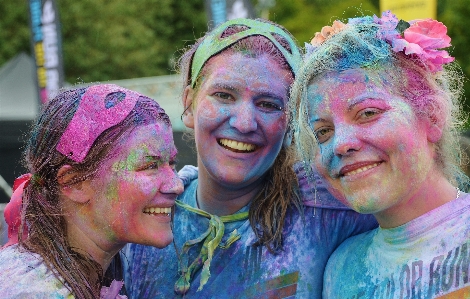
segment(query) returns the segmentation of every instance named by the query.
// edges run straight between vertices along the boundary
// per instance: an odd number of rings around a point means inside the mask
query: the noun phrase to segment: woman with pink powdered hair
[[[162,248],[171,243],[173,236],[171,229],[172,212],[176,197],[183,191],[183,186],[175,171],[175,157],[177,153],[173,140],[169,117],[155,101],[136,92],[111,84],[103,84],[69,90],[61,92],[47,104],[32,129],[25,153],[26,168],[32,173],[24,178],[14,195],[16,203],[8,216],[14,223],[21,203],[21,223],[17,230],[26,233],[18,235],[17,241],[12,234],[9,244],[0,250],[0,298],[126,298],[123,283],[112,270],[120,269],[120,261],[116,255],[126,243],[133,242]],[[105,286],[112,280],[110,287]]]

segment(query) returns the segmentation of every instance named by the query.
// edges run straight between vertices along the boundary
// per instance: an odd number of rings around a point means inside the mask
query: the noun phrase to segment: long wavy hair
[[[92,179],[101,164],[105,160],[110,149],[120,140],[126,137],[131,130],[135,127],[162,121],[170,126],[169,117],[159,105],[153,100],[143,96],[139,98],[134,108],[121,123],[104,131],[96,140],[83,162],[77,163],[57,151],[56,147],[61,137],[79,106],[80,101],[87,88],[79,88],[61,92],[44,107],[42,112],[32,128],[24,155],[25,166],[34,175],[23,195],[23,211],[20,232],[26,226],[29,230],[29,235],[25,240],[19,235],[19,246],[29,251],[39,254],[43,259],[45,264],[73,295],[77,298],[99,298],[100,289],[103,277],[103,270],[100,265],[82,250],[71,247],[67,235],[67,227],[61,202],[59,197],[60,193],[57,177],[58,170],[64,165],[70,165],[78,175],[66,185],[71,185],[88,179]]]
[[[302,205],[298,190],[298,183],[296,174],[292,168],[295,161],[294,152],[287,146],[283,146],[278,155],[273,165],[266,173],[262,189],[251,202],[249,212],[249,221],[258,239],[257,244],[266,246],[270,252],[275,253],[282,250],[283,229],[288,210],[292,208],[298,209],[302,214]],[[262,36],[255,35],[244,38],[210,58],[202,69],[201,74],[207,72],[207,66],[212,58],[223,53],[237,52],[250,57],[258,57],[262,55],[268,55],[282,68],[290,71],[294,75],[287,61],[283,55],[270,40]],[[201,43],[210,33],[209,31],[206,35],[197,40],[180,58],[178,63],[179,71],[183,77],[183,90],[191,84],[191,64],[194,54]],[[249,28],[242,25],[229,26],[222,34],[221,37],[229,36]],[[287,40],[279,34],[273,34],[276,40],[288,51],[292,50]],[[289,32],[280,25],[264,20],[258,19],[258,21],[267,22],[284,30],[287,35],[291,36]],[[194,90],[197,91],[201,84],[201,75],[197,78]],[[192,102],[193,109],[197,109],[197,103]]]

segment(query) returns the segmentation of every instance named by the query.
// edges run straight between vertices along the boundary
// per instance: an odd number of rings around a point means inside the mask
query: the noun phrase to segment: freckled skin
[[[293,79],[290,71],[280,67],[277,62],[266,55],[254,58],[245,57],[239,53],[228,52],[211,58],[205,68],[201,86],[194,96],[195,107],[193,124],[198,155],[199,177],[202,191],[198,191],[198,195],[209,189],[226,194],[235,190],[241,194],[248,189],[259,188],[261,184],[261,179],[273,164],[282,146],[287,126],[286,106],[288,99],[288,91]],[[221,146],[218,142],[220,137],[256,145],[256,151],[249,153],[234,153]]]
[[[316,132],[320,143],[315,158],[315,165],[321,175],[325,177],[333,194],[357,211],[364,213],[373,213],[378,219],[385,218],[398,218],[408,209],[426,204],[414,199],[415,194],[419,193],[433,172],[434,162],[433,144],[428,141],[427,123],[417,118],[409,104],[397,95],[391,94],[380,78],[359,69],[338,73],[332,73],[311,83],[308,91],[310,118],[311,125]],[[379,165],[361,173],[345,176],[340,172],[346,165],[360,165],[349,169],[353,170],[363,166],[369,166],[375,163]]]
[[[92,229],[96,230],[96,235],[103,243],[124,245],[129,242],[144,244],[162,248],[172,242],[173,236],[171,231],[169,217],[158,217],[142,213],[144,208],[164,203],[172,205],[177,195],[182,193],[183,189],[182,183],[175,173],[174,165],[168,164],[174,160],[177,152],[174,146],[171,128],[162,122],[138,127],[131,131],[111,152],[108,159],[101,165],[96,176],[90,182],[91,189],[96,193],[87,206],[86,213],[81,216],[93,220]],[[159,157],[158,160],[151,157]]]

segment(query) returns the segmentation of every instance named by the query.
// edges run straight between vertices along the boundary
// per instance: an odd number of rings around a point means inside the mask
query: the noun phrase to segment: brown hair
[[[251,202],[249,213],[250,223],[258,239],[257,244],[266,246],[270,252],[275,253],[282,249],[283,228],[288,209],[296,207],[302,214],[302,206],[300,197],[298,193],[298,183],[296,174],[293,169],[294,160],[293,151],[283,146],[272,166],[266,173],[263,187]],[[271,41],[263,36],[254,35],[242,39],[214,56],[230,51],[243,54],[249,57],[258,57],[262,55],[269,55],[282,68],[290,71],[294,77],[292,70],[282,53]],[[208,32],[186,51],[179,60],[179,70],[183,77],[183,90],[191,84],[191,64],[194,54],[201,43],[211,32]],[[220,37],[229,36],[247,29],[244,25],[234,25],[226,28]],[[285,38],[277,34],[273,34],[276,40],[291,53],[292,50],[288,42]],[[206,63],[197,79],[195,88],[196,92],[200,85],[200,79],[207,70],[207,66],[212,58],[210,58]],[[281,26],[265,20],[257,19],[260,21],[270,23],[284,30],[289,37],[290,33]],[[196,109],[197,103],[190,103]]]
[[[160,120],[169,125],[169,118],[156,102],[144,96],[140,96],[134,108],[121,123],[104,131],[95,141],[83,162],[77,163],[57,151],[56,146],[76,111],[81,99],[87,88],[80,88],[60,92],[55,98],[48,102],[32,129],[25,152],[25,165],[35,178],[25,190],[23,197],[23,209],[22,222],[20,232],[26,224],[29,229],[29,236],[25,241],[19,235],[19,244],[28,250],[39,254],[43,259],[45,264],[56,276],[73,294],[77,298],[99,298],[100,288],[103,275],[101,266],[88,255],[78,252],[76,248],[71,247],[68,241],[66,223],[59,198],[59,185],[57,179],[58,170],[64,165],[70,165],[79,174],[73,181],[66,183],[69,185],[92,178],[114,144],[128,134],[135,127],[152,123]]]

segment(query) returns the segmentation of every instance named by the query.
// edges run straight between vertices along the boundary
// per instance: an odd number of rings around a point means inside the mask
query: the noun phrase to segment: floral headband
[[[447,51],[441,49],[451,46],[450,42],[451,38],[447,35],[447,27],[442,23],[436,20],[430,19],[425,19],[415,20],[408,22],[399,19],[390,11],[384,11],[380,19],[376,16],[371,17],[351,18],[346,25],[339,21],[334,21],[332,26],[324,26],[321,31],[316,33],[310,44],[306,43],[307,56],[311,54],[322,44],[336,34],[351,26],[357,25],[374,23],[378,25],[377,38],[385,41],[390,44],[394,52],[403,52],[407,55],[415,55],[421,59],[429,68],[432,73],[442,70],[442,65],[452,62],[455,58],[450,56]]]

